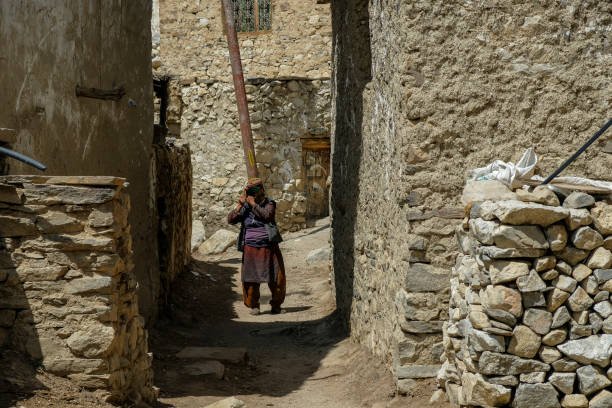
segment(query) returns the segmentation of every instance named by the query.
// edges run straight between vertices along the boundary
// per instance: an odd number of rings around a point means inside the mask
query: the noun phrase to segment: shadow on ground
[[[173,293],[169,308],[150,336],[150,346],[155,357],[154,364],[156,385],[161,389],[160,398],[170,398],[196,396],[210,396],[214,398],[244,394],[257,394],[275,397],[285,396],[298,389],[307,381],[315,381],[324,378],[312,378],[319,368],[321,361],[335,345],[346,337],[334,312],[322,318],[307,321],[292,319],[290,315],[310,310],[312,305],[288,306],[279,321],[271,321],[266,301],[270,298],[262,295],[262,314],[251,321],[238,321],[233,303],[241,299],[234,289],[237,267],[229,267],[214,263],[193,260],[188,270],[181,275],[174,284]],[[176,353],[188,346],[243,347],[248,349],[249,357],[247,364],[226,364],[225,378],[221,381],[211,376],[200,377],[183,375],[184,366],[195,362],[176,358]]]

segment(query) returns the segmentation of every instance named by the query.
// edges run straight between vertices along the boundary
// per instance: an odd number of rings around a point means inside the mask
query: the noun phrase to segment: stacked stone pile
[[[124,180],[110,177],[64,177],[0,176],[0,351],[11,349],[27,355],[35,362],[40,362],[47,372],[68,378],[84,388],[106,390],[110,401],[136,400],[152,401],[155,397],[152,381],[152,356],[147,350],[147,337],[143,318],[139,315],[135,281],[132,272],[130,227],[128,223],[129,197],[124,188]]]
[[[438,375],[439,384],[453,404],[464,406],[505,406],[539,408],[597,408],[612,407],[612,370],[610,366],[612,351],[612,206],[608,199],[596,200],[593,196],[575,191],[561,202],[556,194],[540,186],[533,192],[520,190],[513,194],[513,200],[476,202],[468,206],[469,214],[456,232],[461,251],[451,275],[451,298],[449,308],[449,321],[444,324],[444,363]]]

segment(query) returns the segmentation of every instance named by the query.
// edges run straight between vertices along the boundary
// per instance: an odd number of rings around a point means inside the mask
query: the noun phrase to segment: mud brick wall
[[[398,375],[419,375],[397,367],[417,365],[422,375],[433,373],[440,347],[440,322],[446,319],[448,288],[440,288],[442,275],[449,281],[449,272],[459,251],[452,233],[459,222],[461,192],[471,169],[482,167],[496,159],[516,162],[526,148],[533,146],[539,156],[538,173],[547,176],[603,125],[609,118],[612,96],[608,72],[612,57],[609,40],[612,17],[610,2],[576,1],[513,2],[421,1],[400,2],[389,0],[333,0],[332,5],[333,38],[332,109],[332,229],[334,253],[334,281],[339,309],[351,330],[352,337],[382,357]],[[612,159],[607,153],[606,140],[598,141],[563,174],[609,180]],[[432,325],[418,325],[432,334],[406,332],[405,310],[420,312],[407,315]],[[424,313],[427,307],[434,307],[431,314]],[[427,285],[413,280],[430,280]],[[399,298],[401,309],[393,303]]]
[[[449,320],[444,329],[445,362],[437,377],[452,403],[473,406],[506,406],[555,407],[612,407],[612,308],[610,293],[612,289],[612,206],[608,200],[598,201],[588,194],[575,192],[565,199],[561,207],[554,194],[547,205],[530,202],[540,199],[522,196],[524,201],[487,201],[472,205],[469,217],[456,232],[462,252],[452,272]]]
[[[158,237],[161,280],[161,289],[160,300],[163,305],[167,303],[172,283],[191,260],[191,250],[190,245],[192,221],[191,211],[192,189],[192,177],[191,156],[189,146],[184,140],[168,140],[162,144],[155,146],[155,158],[157,173],[156,197],[159,221]]]
[[[130,228],[128,221],[130,201],[123,179],[108,177],[68,177],[2,176],[0,182],[0,349],[12,349],[24,353],[50,373],[67,377],[84,388],[106,390],[110,401],[138,400],[151,401],[155,397],[152,385],[152,356],[147,349],[147,333],[144,327],[144,320],[139,313],[133,269]]]

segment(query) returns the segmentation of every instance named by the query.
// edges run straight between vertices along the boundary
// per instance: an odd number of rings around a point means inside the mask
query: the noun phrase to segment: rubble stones
[[[578,287],[574,292],[569,298],[568,303],[569,308],[573,311],[576,312],[584,311],[588,309],[592,306],[594,302],[588,294],[582,287]]]
[[[612,392],[607,390],[603,390],[592,398],[589,404],[589,408],[607,408],[612,407]]]
[[[517,225],[534,225],[547,226],[564,219],[569,215],[569,211],[563,208],[543,205],[534,203],[527,203],[511,200],[506,201],[501,201],[496,203],[495,216],[502,222],[506,224]]]
[[[608,235],[612,234],[612,206],[601,202],[599,202],[590,210],[593,220],[593,224],[597,230],[603,235]]]
[[[560,204],[559,200],[556,194],[552,191],[546,186],[537,186],[530,192],[526,190],[520,189],[515,191],[516,196],[518,200],[528,202],[532,202],[539,203],[544,205],[553,206],[559,206]]]
[[[520,325],[514,328],[512,337],[508,347],[508,353],[527,358],[533,358],[537,353],[540,347],[541,341],[541,337],[528,327],[526,326]]]
[[[567,331],[560,329],[555,329],[546,334],[542,339],[542,343],[548,346],[555,346],[564,342],[567,337]],[[569,315],[568,318],[569,320]]]
[[[531,308],[524,311],[523,322],[536,333],[540,335],[544,335],[548,333],[550,329],[552,322],[552,313],[541,309]]]
[[[594,364],[601,367],[605,367],[610,364],[610,359],[612,355],[612,335],[608,334],[602,335],[594,335],[581,339],[569,341],[556,347],[567,356],[583,364]]]
[[[568,195],[563,202],[563,207],[568,208],[577,209],[589,207],[594,205],[595,201],[594,197],[588,194],[581,192],[575,191]]]
[[[586,263],[587,267],[594,269],[604,269],[609,268],[612,264],[612,252],[602,247],[599,247],[593,252]]]
[[[486,309],[498,309],[506,311],[517,317],[521,316],[522,312],[522,300],[519,292],[510,288],[503,286],[487,286],[482,299],[483,305]]]
[[[568,239],[568,235],[566,229],[561,225],[552,225],[545,229],[546,236],[549,243],[549,246],[552,251],[560,251],[564,249],[567,243]]]
[[[564,291],[557,288],[554,288],[552,291],[548,292],[547,299],[547,310],[550,312],[554,312],[559,307],[570,297],[570,293]]]
[[[607,387],[612,383],[607,377],[599,372],[596,368],[591,365],[578,368],[576,372],[578,379],[579,389],[583,394],[588,395]]]
[[[560,407],[558,399],[558,393],[550,383],[538,384],[525,384],[523,383],[518,386],[514,400],[511,407],[522,408],[526,407],[533,408],[556,408]]]
[[[514,281],[518,277],[526,275],[529,273],[529,264],[525,262],[518,262],[503,260],[498,261],[494,261],[491,265],[489,269],[491,279],[491,283],[495,285],[501,283]]]
[[[587,266],[583,264],[579,264],[573,269],[572,273],[572,277],[578,281],[579,282],[580,282],[587,278],[592,273],[592,269],[588,268]]]
[[[536,292],[541,291],[546,288],[546,284],[535,270],[531,270],[527,276],[522,276],[516,279],[516,283],[519,291],[524,292]]]
[[[467,182],[464,187],[461,199],[461,202],[466,206],[471,203],[478,202],[491,201],[512,200],[516,199],[516,195],[505,185],[499,181],[495,180],[480,180]]]
[[[542,257],[535,260],[533,265],[536,272],[540,272],[554,268],[556,264],[556,258],[553,256],[544,256],[546,257]]]
[[[581,249],[591,250],[600,246],[603,245],[603,238],[600,233],[587,226],[584,226],[577,229],[573,232],[571,236],[571,240],[575,247]]]
[[[565,394],[571,394],[573,390],[576,374],[574,373],[566,373],[554,372],[549,377],[548,381],[560,391]]]
[[[588,250],[584,250],[569,246],[565,246],[561,251],[555,253],[556,256],[564,261],[568,262],[572,266],[577,264],[589,256],[590,252]]]
[[[464,400],[467,404],[481,406],[502,406],[508,404],[511,398],[511,390],[503,386],[489,383],[479,374],[473,374],[465,372],[462,377],[462,389]]]
[[[579,394],[570,394],[564,396],[561,402],[561,406],[564,408],[588,408],[589,404],[588,400],[585,395]]]
[[[567,228],[572,231],[581,226],[586,226],[592,224],[593,220],[588,210],[586,209],[570,209],[569,217],[565,220]]]
[[[480,372],[487,375],[517,375],[523,373],[538,371],[543,371],[547,372],[551,369],[549,365],[536,360],[521,358],[517,356],[506,354],[496,353],[485,351],[480,356],[478,367]]]

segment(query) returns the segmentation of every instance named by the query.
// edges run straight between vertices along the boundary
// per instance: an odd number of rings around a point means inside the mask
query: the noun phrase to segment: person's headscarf
[[[263,189],[263,184],[261,179],[257,178],[253,178],[248,181],[248,182],[245,188],[245,191],[248,196],[256,196],[259,191]]]

